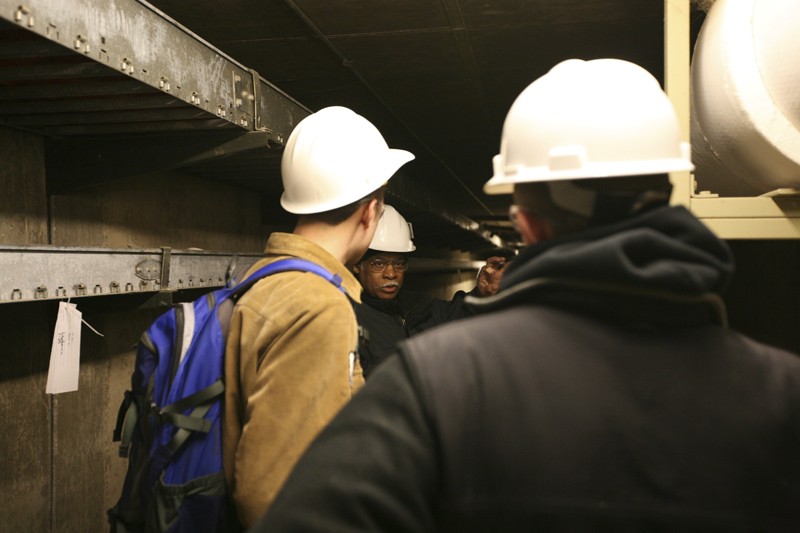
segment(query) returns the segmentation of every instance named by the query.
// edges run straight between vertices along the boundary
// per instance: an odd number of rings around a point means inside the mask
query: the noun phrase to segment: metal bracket
[[[259,131],[263,131],[269,134],[274,133],[271,129],[263,125],[262,124],[262,118],[259,107],[260,107],[260,77],[258,73],[255,69],[250,68],[249,70],[253,79],[253,112],[254,130]]]
[[[151,259],[147,259],[140,262],[135,265],[135,276],[143,280],[148,281],[158,279],[160,272],[161,265],[158,260]]]
[[[171,247],[162,247],[161,273],[160,274],[160,287],[164,290],[168,289],[170,285],[170,276],[171,254]]]

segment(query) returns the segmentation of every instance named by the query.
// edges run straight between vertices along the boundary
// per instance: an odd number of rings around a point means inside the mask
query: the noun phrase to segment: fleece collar
[[[603,226],[528,247],[510,264],[501,283],[501,290],[496,296],[482,299],[471,298],[468,302],[478,312],[512,305],[522,300],[546,301],[591,313],[623,314],[641,320],[651,319],[671,323],[693,323],[704,320],[711,314],[717,322],[725,323],[724,308],[719,297],[729,284],[733,274],[734,262],[730,249],[682,206],[659,208],[615,224]]]

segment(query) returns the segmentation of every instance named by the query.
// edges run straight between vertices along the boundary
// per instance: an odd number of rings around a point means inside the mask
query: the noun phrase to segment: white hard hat
[[[514,183],[537,182],[656,174],[692,170],[689,144],[681,141],[678,120],[673,106],[655,78],[639,65],[616,59],[602,59],[587,61],[572,59],[560,63],[527,87],[517,98],[509,110],[503,128],[500,153],[493,158],[494,175],[484,186],[484,192],[491,194],[512,193]]]
[[[393,207],[389,205],[385,205],[385,209],[379,221],[373,238],[368,249],[379,251],[402,253],[412,252],[416,249],[413,240],[413,229],[411,223],[407,222],[401,214]]]
[[[282,156],[281,169],[284,191],[281,198],[281,205],[289,212],[297,214],[320,213],[350,204],[378,189],[393,176],[402,165],[415,158],[413,154],[404,150],[390,149],[377,128],[366,119],[347,108],[334,106],[323,109],[304,118],[293,130],[287,142]]]

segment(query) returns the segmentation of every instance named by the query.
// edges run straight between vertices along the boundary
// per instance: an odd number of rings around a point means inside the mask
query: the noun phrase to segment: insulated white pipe
[[[707,190],[726,196],[759,195],[780,188],[800,188],[800,93],[797,89],[800,84],[800,31],[800,4],[795,0],[717,0],[708,13],[695,46],[692,64],[692,128],[693,160],[696,166],[695,175],[699,190]]]

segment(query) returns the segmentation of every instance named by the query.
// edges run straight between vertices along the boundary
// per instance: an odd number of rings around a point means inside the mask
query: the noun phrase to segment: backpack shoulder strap
[[[331,272],[319,265],[310,261],[298,258],[290,258],[273,262],[259,269],[233,288],[231,294],[235,295],[243,293],[259,280],[269,275],[280,272],[293,271],[311,272],[326,279],[346,295],[348,295],[343,283],[342,277]]]

